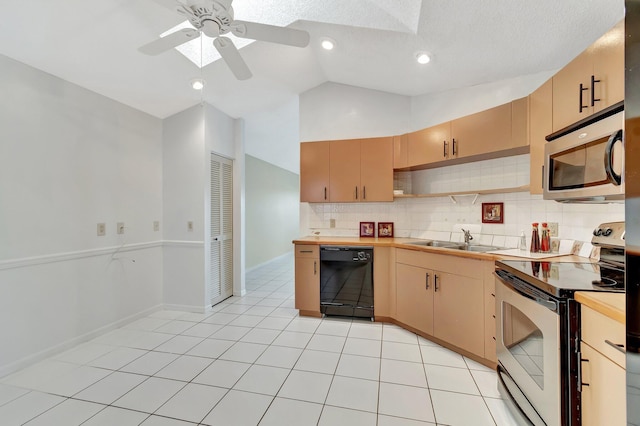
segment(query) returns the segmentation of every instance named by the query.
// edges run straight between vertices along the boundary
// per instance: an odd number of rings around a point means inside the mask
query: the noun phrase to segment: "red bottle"
[[[530,250],[531,253],[536,253],[540,252],[540,240],[538,228],[538,223],[532,223],[532,234]]]
[[[551,249],[550,244],[550,239],[549,230],[547,226],[547,223],[542,223],[542,229],[540,247],[540,252],[546,253],[550,252]]]

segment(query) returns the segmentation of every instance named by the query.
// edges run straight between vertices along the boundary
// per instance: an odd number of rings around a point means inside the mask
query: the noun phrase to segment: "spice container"
[[[548,223],[542,223],[541,239],[540,244],[540,252],[546,253],[550,252],[551,249],[550,244],[550,239],[549,230],[547,224]]]
[[[532,223],[532,235],[530,248],[530,252],[532,253],[536,253],[540,252],[540,240],[538,227],[538,223]]]

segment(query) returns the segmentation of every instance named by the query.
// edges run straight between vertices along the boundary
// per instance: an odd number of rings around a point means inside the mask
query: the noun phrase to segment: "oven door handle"
[[[500,270],[495,272],[501,281],[513,288],[513,290],[521,295],[530,299],[554,312],[558,311],[557,302],[551,299],[544,298],[530,287],[526,282],[505,271]]]
[[[605,148],[604,163],[606,173],[608,178],[611,183],[617,186],[620,186],[622,181],[622,176],[616,173],[613,169],[613,148],[616,142],[622,142],[622,130],[618,130],[616,133],[612,134],[607,143]]]

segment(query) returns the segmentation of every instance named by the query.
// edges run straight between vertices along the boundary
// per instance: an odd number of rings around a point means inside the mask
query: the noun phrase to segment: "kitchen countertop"
[[[372,246],[377,247],[392,247],[420,251],[483,260],[493,261],[498,260],[509,259],[522,260],[527,258],[509,256],[484,252],[473,252],[462,250],[452,249],[441,247],[434,247],[414,245],[409,243],[425,240],[413,238],[372,238],[350,237],[322,236],[307,236],[294,240],[294,244],[336,245]],[[584,262],[588,262],[591,260],[582,257],[571,255],[558,256],[544,259],[544,261]],[[542,259],[530,259],[539,261]]]
[[[591,292],[575,292],[575,299],[580,303],[591,308],[596,311],[623,324],[626,322],[626,308],[625,293]]]

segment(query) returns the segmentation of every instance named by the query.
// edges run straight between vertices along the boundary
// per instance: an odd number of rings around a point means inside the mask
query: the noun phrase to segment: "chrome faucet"
[[[471,234],[469,230],[466,230],[461,228],[464,234],[464,239],[465,245],[469,245],[471,240],[473,240],[473,236]]]

